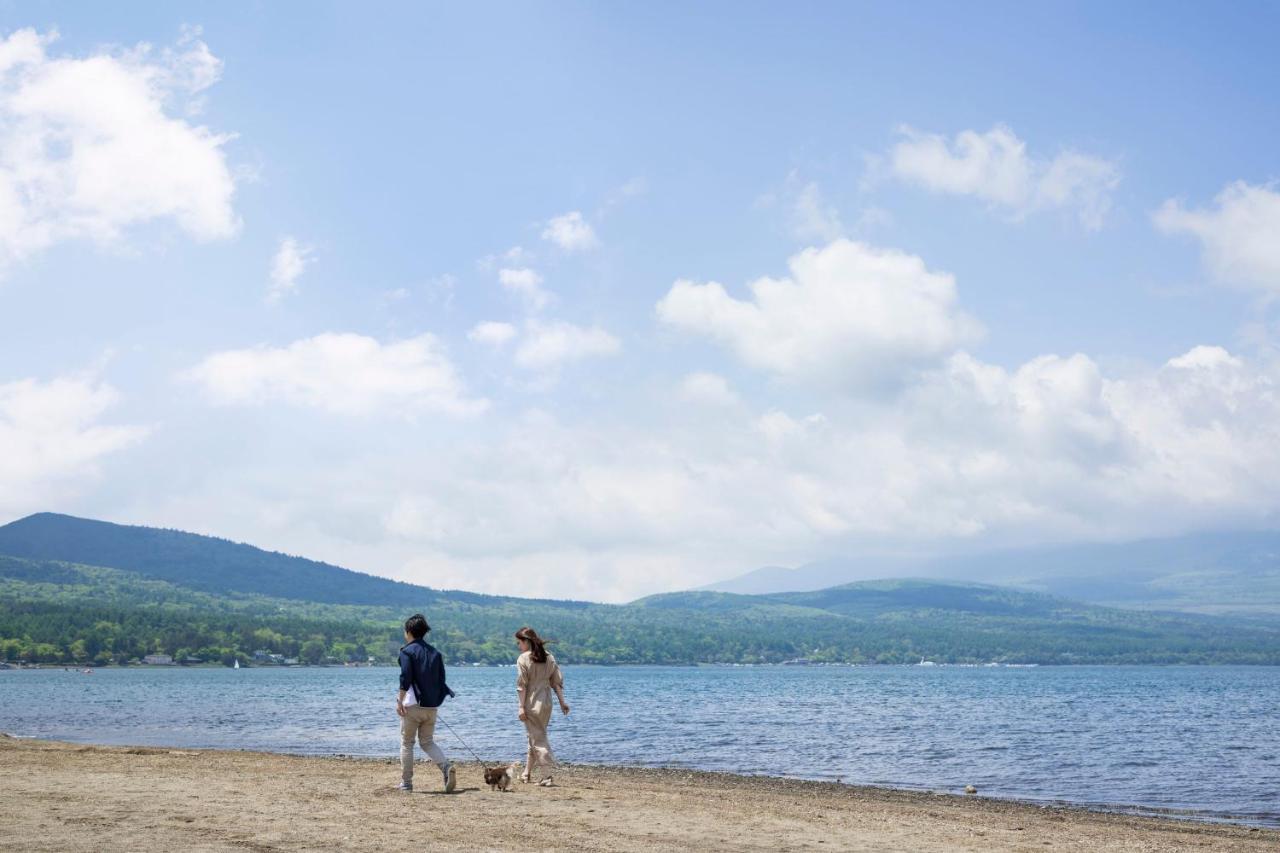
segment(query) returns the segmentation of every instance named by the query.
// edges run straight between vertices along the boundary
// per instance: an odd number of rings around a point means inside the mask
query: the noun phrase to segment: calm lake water
[[[553,718],[550,740],[563,760],[580,763],[673,766],[955,792],[972,783],[985,795],[1280,826],[1280,667],[1043,667],[1039,668],[855,667],[564,667],[572,716]],[[114,744],[160,745],[391,757],[398,749],[394,669],[215,669],[134,668],[100,670],[92,676],[58,670],[0,671],[0,731],[25,736]],[[512,668],[452,668],[448,679],[459,695],[445,706],[440,716],[486,760],[513,760],[524,755],[523,729],[516,719]],[[454,733],[440,725],[436,736],[449,754],[469,759]]]

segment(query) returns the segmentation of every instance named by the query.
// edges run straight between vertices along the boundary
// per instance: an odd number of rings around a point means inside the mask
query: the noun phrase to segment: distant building
[[[149,654],[142,659],[142,663],[146,665],[174,665],[173,659],[170,655],[160,654]]]
[[[271,660],[272,655],[268,650],[258,650],[254,651],[253,656],[254,661],[259,662],[266,662]]]

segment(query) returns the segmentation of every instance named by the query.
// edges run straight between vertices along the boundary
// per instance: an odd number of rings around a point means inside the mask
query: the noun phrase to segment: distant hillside
[[[1036,548],[934,558],[885,557],[814,562],[796,568],[766,567],[704,588],[716,591],[759,594],[816,590],[863,579],[912,576],[1010,585],[1103,605],[1207,613],[1280,615],[1280,532],[1218,532],[1132,542]]]
[[[926,580],[904,579],[859,582],[816,591],[776,594],[767,599],[797,606],[818,608],[845,616],[870,619],[893,613],[941,611],[981,616],[1026,619],[1104,622],[1124,617],[1123,613],[1043,594],[1030,593],[996,586],[965,583],[944,583]]]
[[[218,662],[249,661],[258,650],[313,662],[375,659],[390,663],[401,638],[400,623],[408,612],[423,609],[434,627],[431,638],[453,662],[507,663],[515,656],[512,632],[525,623],[556,639],[555,652],[565,663],[774,663],[795,660],[815,662],[910,663],[925,657],[939,662],[1102,663],[1280,663],[1280,631],[1267,626],[1247,627],[1225,619],[1110,609],[1018,589],[931,580],[894,580],[857,583],[818,591],[758,596],[703,591],[652,596],[626,605],[531,600],[442,591],[393,582],[323,564],[201,536],[50,516],[36,516],[0,529],[0,659],[84,663],[126,662],[154,652]]]
[[[56,561],[114,568],[172,582],[185,588],[218,594],[239,593],[334,604],[421,606],[444,595],[436,590],[365,574],[317,561],[264,550],[246,544],[174,530],[124,525],[41,512],[0,527],[0,554],[42,561]],[[448,595],[449,600],[482,604],[499,600],[495,597],[453,590]]]

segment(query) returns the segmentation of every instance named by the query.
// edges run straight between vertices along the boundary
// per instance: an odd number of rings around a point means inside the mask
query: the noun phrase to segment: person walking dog
[[[442,772],[445,793],[452,793],[456,785],[456,774],[454,766],[434,740],[434,731],[438,710],[444,699],[455,695],[446,682],[443,655],[423,639],[431,628],[422,614],[414,614],[404,624],[405,644],[399,652],[400,677],[396,711],[401,719],[401,760],[402,780],[396,790],[409,792],[413,791],[414,759],[414,739]]]

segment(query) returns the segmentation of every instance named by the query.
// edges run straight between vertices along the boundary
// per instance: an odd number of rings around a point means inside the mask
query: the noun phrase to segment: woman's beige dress
[[[523,652],[517,660],[517,687],[524,688],[525,725],[528,737],[528,754],[524,773],[531,779],[535,767],[541,767],[544,774],[548,773],[558,765],[549,744],[547,730],[552,711],[552,689],[563,686],[562,676],[554,657],[548,653],[546,662],[538,663],[533,660],[531,652]]]

